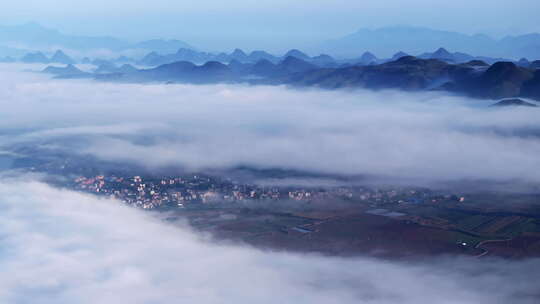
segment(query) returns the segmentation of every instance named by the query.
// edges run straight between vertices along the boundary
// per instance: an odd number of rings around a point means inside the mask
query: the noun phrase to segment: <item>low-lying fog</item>
[[[90,154],[105,160],[122,160],[153,167],[182,166],[193,170],[224,168],[246,165],[261,168],[283,168],[335,174],[364,175],[434,181],[479,180],[540,182],[540,110],[528,108],[494,108],[488,106],[494,101],[482,101],[434,93],[407,93],[395,91],[344,91],[296,90],[283,87],[228,85],[207,85],[122,84],[102,83],[86,80],[55,80],[41,74],[21,72],[25,67],[18,65],[0,65],[1,149],[8,150],[15,143],[38,144],[51,149],[60,149],[82,154]]]
[[[510,303],[522,304],[537,303],[539,294],[538,260],[512,261],[456,258],[428,259],[422,262],[390,262],[365,258],[345,259],[259,251],[245,246],[212,244],[193,233],[189,229],[170,226],[153,218],[147,213],[124,206],[120,203],[68,191],[62,191],[37,182],[4,179],[0,184],[0,286],[0,303],[64,304],[161,303],[330,303],[418,304],[427,303],[449,304]]]

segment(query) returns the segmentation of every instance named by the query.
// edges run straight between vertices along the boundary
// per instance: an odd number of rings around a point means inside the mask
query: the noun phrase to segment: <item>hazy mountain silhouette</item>
[[[360,51],[370,50],[376,54],[389,57],[397,50],[412,54],[420,54],[426,50],[435,49],[442,47],[467,53],[478,54],[494,57],[526,58],[539,59],[540,55],[540,34],[533,34],[517,36],[510,36],[497,40],[482,34],[471,35],[420,27],[400,26],[386,27],[373,30],[369,29],[362,29],[352,34],[333,40],[322,43],[316,50],[322,52],[333,54],[343,57],[352,57]]]
[[[529,67],[531,64],[529,60],[525,58],[521,58],[517,63],[516,61],[516,65],[517,65],[521,67]]]
[[[410,56],[410,55],[404,52],[400,51],[396,53],[392,56],[392,60],[397,60],[401,58],[406,56]]]
[[[272,62],[276,62],[279,60],[278,57],[275,56],[264,51],[259,50],[257,51],[252,51],[248,57],[250,62],[256,62],[260,60],[267,60]]]
[[[61,50],[57,50],[50,60],[51,63],[58,63],[69,64],[73,64],[76,62],[72,58],[67,55],[62,51]]]
[[[237,60],[241,62],[243,62],[247,61],[248,57],[248,56],[243,50],[239,49],[235,49],[230,56],[231,60]]]
[[[358,62],[359,63],[368,65],[369,64],[376,63],[378,60],[378,58],[372,53],[368,51],[364,53],[363,53]]]
[[[107,49],[117,51],[131,49],[140,49],[153,50],[166,53],[177,49],[181,47],[186,48],[193,48],[185,42],[177,40],[161,40],[157,39],[145,41],[137,43],[133,43],[117,38],[106,36],[81,36],[64,34],[56,30],[44,27],[36,23],[28,23],[23,25],[7,26],[0,26],[0,45],[6,45],[15,43],[24,46],[26,50],[47,49],[52,46],[67,49],[83,50],[98,49]],[[0,56],[2,50],[0,47]]]
[[[289,50],[283,57],[285,58],[289,57],[293,57],[304,60],[310,60],[310,58],[308,55],[301,51],[296,49],[291,49],[293,50]]]
[[[161,55],[156,52],[151,52],[137,63],[144,66],[155,66],[172,63],[180,61],[187,61],[195,63],[202,63],[210,61],[218,61],[223,63],[227,63],[232,61],[236,61],[240,63],[256,63],[261,60],[265,60],[276,65],[288,57],[294,57],[313,64],[320,64],[326,66],[331,65],[335,65],[334,59],[328,55],[320,56],[312,58],[299,50],[289,50],[283,57],[275,56],[264,51],[254,51],[249,54],[240,49],[235,49],[231,54],[223,53],[215,54],[182,48],[173,54],[169,54]]]
[[[25,63],[49,63],[50,61],[43,53],[39,52],[35,52],[33,53],[29,53],[25,55],[25,56],[21,58],[21,61]]]
[[[71,64],[66,65],[68,66],[62,67],[49,66],[41,72],[54,75],[58,78],[81,78],[92,77],[92,74],[84,72],[73,65]]]
[[[335,59],[329,55],[325,54],[321,54],[321,55],[311,58],[310,62],[321,67],[335,67],[337,63]]]

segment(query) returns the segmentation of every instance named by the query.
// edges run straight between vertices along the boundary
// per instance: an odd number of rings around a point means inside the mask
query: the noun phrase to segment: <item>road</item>
[[[474,247],[478,249],[484,250],[484,252],[474,257],[479,258],[488,254],[489,252],[489,250],[480,247],[483,246],[485,244],[490,243],[501,242],[505,242],[510,241],[513,239],[511,238],[507,239],[499,240],[486,240],[479,243]]]

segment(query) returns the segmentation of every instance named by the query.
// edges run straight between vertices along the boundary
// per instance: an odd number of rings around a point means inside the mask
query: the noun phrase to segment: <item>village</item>
[[[428,189],[415,189],[392,187],[373,189],[362,186],[308,187],[290,186],[262,186],[255,184],[239,183],[227,178],[213,177],[201,175],[192,175],[180,177],[145,178],[141,176],[126,177],[97,175],[99,176],[87,177],[81,176],[74,179],[71,187],[81,191],[106,196],[119,200],[127,204],[145,209],[170,208],[184,208],[212,204],[221,204],[229,202],[268,201],[319,201],[327,199],[336,199],[350,201],[362,201],[377,204],[410,204],[433,203],[450,200],[463,203],[464,198],[448,194],[437,194]]]

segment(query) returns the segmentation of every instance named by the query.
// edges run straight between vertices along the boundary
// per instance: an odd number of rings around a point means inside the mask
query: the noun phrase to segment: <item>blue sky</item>
[[[259,47],[273,50],[276,45],[301,46],[323,40],[339,37],[362,28],[374,28],[398,24],[430,27],[467,33],[485,33],[496,36],[534,32],[540,32],[540,19],[536,15],[540,8],[540,1],[534,0],[461,0],[445,1],[411,0],[260,0],[210,0],[188,1],[158,0],[29,0],[3,3],[0,17],[3,24],[14,24],[34,21],[57,28],[65,32],[77,34],[100,35],[107,34],[137,40],[156,37],[181,39],[206,49],[227,46]]]

